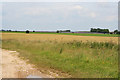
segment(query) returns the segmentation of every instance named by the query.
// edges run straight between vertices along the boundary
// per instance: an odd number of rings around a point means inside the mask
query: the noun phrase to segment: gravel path
[[[2,71],[1,69],[0,71],[1,71],[2,75],[0,73],[0,78],[48,78],[52,77],[52,76],[44,74],[39,71],[35,68],[34,69],[34,65],[29,64],[25,63],[27,62],[23,60],[18,57],[19,52],[18,54],[16,51],[12,51],[1,49],[0,50],[1,54],[0,52],[0,58],[1,56],[2,58],[2,62],[0,64],[0,69],[2,68]],[[0,59],[1,62],[1,58]]]

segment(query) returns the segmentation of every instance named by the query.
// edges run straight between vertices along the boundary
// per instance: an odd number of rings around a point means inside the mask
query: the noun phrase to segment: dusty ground
[[[27,78],[25,77],[32,78],[36,78],[34,77],[39,78],[43,77],[41,78],[49,77],[47,78],[53,77],[51,75],[47,75],[42,73],[35,68],[34,69],[34,65],[29,64],[25,63],[27,62],[23,60],[18,57],[18,54],[20,54],[15,51],[11,51],[2,49],[0,49],[0,52],[2,50],[2,64],[0,64],[0,69],[2,66],[2,75],[0,75],[0,77],[5,78]]]

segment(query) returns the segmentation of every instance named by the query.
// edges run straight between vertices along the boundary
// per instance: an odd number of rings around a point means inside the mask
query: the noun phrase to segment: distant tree
[[[35,32],[34,30],[33,32]]]
[[[65,32],[72,32],[69,30],[65,30]]]
[[[58,29],[56,32],[57,33],[59,33]]]
[[[120,34],[120,32],[119,30],[117,34]]]
[[[118,34],[119,31],[118,30],[114,30],[114,34]]]
[[[111,31],[110,34],[113,34]]]
[[[104,33],[109,33],[109,29],[104,29]]]
[[[56,33],[68,32],[71,32],[71,30],[57,30]]]
[[[13,30],[8,30],[10,32]]]
[[[4,30],[2,29],[2,31],[6,31]]]
[[[29,33],[28,29],[27,31],[26,29],[26,33]]]
[[[93,28],[91,28],[90,32],[93,32]]]
[[[104,33],[109,33],[109,29],[104,29],[96,28],[98,29],[94,28],[91,28],[90,32],[93,32],[102,33],[106,34]]]

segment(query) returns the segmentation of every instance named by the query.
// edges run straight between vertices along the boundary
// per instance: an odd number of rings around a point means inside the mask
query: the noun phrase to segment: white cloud
[[[112,16],[108,16],[106,17],[106,21],[112,22],[111,21],[117,20],[117,16],[113,15]]]
[[[75,10],[79,12],[81,12],[82,9],[83,11],[83,7],[79,5],[75,5],[71,6],[67,5],[69,6],[65,5],[60,6],[62,5],[55,5],[53,6],[45,7],[35,6],[27,7],[23,9],[23,13],[26,15],[38,16],[39,15],[51,15],[59,12],[60,13],[64,15],[64,16],[68,16],[71,12],[75,12],[73,11]]]
[[[84,8],[82,6],[78,5],[77,5],[73,7],[73,9],[82,10]]]
[[[28,8],[30,7],[24,9],[24,14],[29,15],[34,15],[32,16],[40,15],[51,14],[51,10],[47,8],[34,7],[32,7]]]
[[[90,13],[90,17],[95,18],[97,16],[96,13],[92,12]]]

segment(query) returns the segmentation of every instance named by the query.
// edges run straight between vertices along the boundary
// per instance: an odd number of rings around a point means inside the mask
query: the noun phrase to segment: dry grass
[[[35,41],[40,40],[45,41],[49,40],[53,41],[54,40],[60,42],[60,41],[65,42],[72,41],[76,40],[74,41],[80,41],[87,42],[85,41],[96,42],[94,41],[101,42],[111,42],[112,41],[114,43],[118,43],[118,37],[108,37],[94,36],[82,36],[68,35],[63,35],[49,34],[32,34],[18,33],[20,34],[16,33],[2,33],[2,39],[10,39],[25,40],[34,40],[32,41],[37,40]]]

